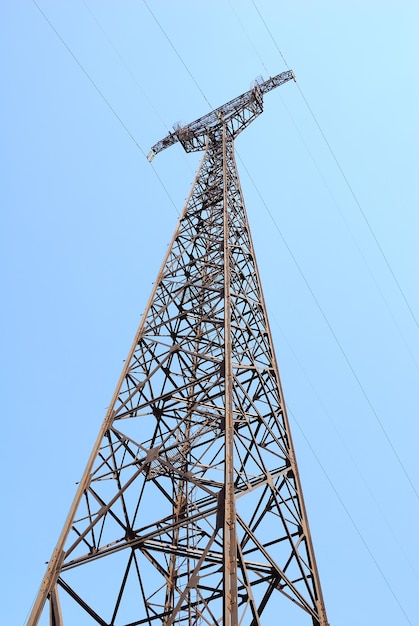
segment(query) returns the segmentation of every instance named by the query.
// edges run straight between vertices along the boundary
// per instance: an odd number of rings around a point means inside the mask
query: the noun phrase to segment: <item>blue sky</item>
[[[192,181],[201,155],[186,155],[179,144],[161,153],[150,166],[144,155],[178,120],[187,123],[245,91],[257,75],[270,76],[292,67],[298,79],[265,96],[265,112],[236,141],[237,159],[294,437],[303,488],[330,624],[418,624],[418,461],[419,370],[418,209],[418,9],[415,1],[277,2],[272,0],[156,1],[62,0],[15,0],[0,6],[1,86],[2,270],[3,492],[1,557],[6,574],[1,587],[2,618],[6,624],[24,624],[65,518],[161,262]]]

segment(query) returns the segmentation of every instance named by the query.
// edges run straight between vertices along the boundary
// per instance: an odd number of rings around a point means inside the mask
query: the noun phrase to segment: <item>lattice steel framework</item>
[[[233,140],[262,111],[263,93],[293,78],[291,71],[257,84],[253,89],[186,127],[181,127],[153,147],[148,158],[179,140],[187,151],[205,149],[197,176],[162,266],[116,390],[60,538],[51,559],[28,624],[36,626],[49,598],[51,626],[66,624],[197,626],[267,626],[273,623],[327,625],[326,616],[270,331],[234,155]]]

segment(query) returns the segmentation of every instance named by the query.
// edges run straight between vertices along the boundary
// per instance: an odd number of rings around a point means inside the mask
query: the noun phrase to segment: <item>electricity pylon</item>
[[[290,70],[268,80],[256,82],[254,88],[185,127],[180,126],[152,148],[148,159],[179,140],[187,152],[204,150],[204,156],[157,279],[112,400],[29,619],[28,626],[36,626],[49,599],[51,626],[67,624],[195,626],[268,626],[274,623],[328,625],[270,330],[234,156],[234,138],[263,111],[263,94],[295,77]]]

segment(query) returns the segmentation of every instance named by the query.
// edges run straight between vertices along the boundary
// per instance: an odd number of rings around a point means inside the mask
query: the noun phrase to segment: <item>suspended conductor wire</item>
[[[288,347],[300,369],[304,375],[313,393],[323,410],[335,432],[339,440],[366,488],[372,500],[375,504],[380,514],[392,535],[400,551],[409,565],[416,578],[419,578],[418,574],[413,564],[406,553],[396,533],[392,527],[368,483],[365,477],[346,443],[344,438],[341,434],[327,408],[318,393],[310,377],[287,338],[285,333],[272,311],[269,311],[269,319],[273,319],[276,325],[279,329]]]
[[[122,56],[119,51],[105,31],[103,27],[98,20],[88,5],[85,0],[82,1],[85,7],[98,27],[121,62],[133,80],[147,102],[153,110],[158,118],[166,129],[166,130],[170,131],[154,104],[145,91],[135,75],[130,68]]]
[[[353,243],[358,251],[369,274],[376,287],[393,322],[407,351],[409,354],[416,369],[419,370],[419,365],[400,327],[382,290],[379,285],[369,264],[350,227],[327,181],[323,175],[319,166],[307,143],[299,129],[297,124],[291,112],[285,103],[282,97],[280,96],[282,103],[296,130],[300,138],[324,185],[336,208],[351,238]]]
[[[288,70],[290,69],[285,58],[277,44],[267,24],[259,10],[254,0],[252,0],[252,3],[261,20],[270,36],[275,46],[285,65]]]
[[[239,157],[240,161],[275,227],[281,238],[288,252],[322,316],[334,339],[350,370],[360,389],[396,459],[417,498],[419,499],[419,494],[387,432],[384,426],[351,362],[337,336],[316,296],[303,271],[287,242],[274,217],[261,194],[243,160]]]
[[[413,320],[419,329],[419,323],[392,268],[380,244],[368,219],[360,204],[356,195],[340,164],[319,123],[314,113],[302,91],[297,81],[297,88],[301,95],[312,117],[340,172],[364,220],[389,271],[404,301],[406,306],[410,313]]]
[[[288,412],[292,417],[294,421],[315,458],[323,473],[339,501],[356,532],[384,581],[408,623],[413,626],[401,603],[387,578],[369,546],[367,542],[364,538],[359,528],[332,481],[318,456],[308,440],[293,413],[288,406]]]
[[[230,8],[233,13],[251,46],[253,50],[258,58],[266,73],[269,77],[270,74],[265,64],[252,40],[248,34],[238,14],[231,3],[230,0],[228,0],[228,5],[229,3]]]
[[[141,93],[144,98],[156,115],[168,133],[170,129],[160,114],[157,108],[154,104],[129,66],[97,18],[85,0],[81,0],[97,26],[128,73]],[[189,160],[186,159],[183,152],[183,159],[190,171],[193,171]],[[154,166],[152,166],[156,176],[158,176],[156,171],[154,170]],[[175,207],[178,215],[180,215],[177,207]],[[160,181],[163,186],[164,189],[163,181]]]
[[[371,225],[341,165],[318,121],[313,111],[298,82],[296,82],[298,90],[306,106],[326,145],[341,174],[346,185],[355,202],[372,237],[390,273],[407,308],[415,324],[419,329],[419,323],[411,307],[383,249],[379,242]],[[257,6],[254,0],[251,1],[267,31],[271,39],[283,61],[287,69],[290,69],[287,62],[267,24]]]
[[[396,328],[405,347],[409,354],[416,369],[419,370],[419,366],[413,353],[386,299],[362,250],[358,244],[354,235],[344,215],[325,178],[322,173],[320,168],[308,146],[294,118],[280,93],[279,97],[299,136],[306,150],[337,209],[340,216],[344,223],[347,230],[365,265],[370,276],[373,281]],[[251,46],[268,75],[269,72],[258,51],[241,20],[231,4],[228,0],[230,7],[245,35]],[[269,32],[269,30],[255,3],[253,3],[261,19]],[[276,43],[274,42],[277,49],[288,69],[288,65]]]
[[[185,63],[174,45],[168,36],[155,15],[150,8],[145,0],[143,2],[149,12],[155,21],[161,31],[173,50],[180,61],[191,78],[201,94],[209,106],[211,111],[213,109],[212,105],[211,105],[197,81]]]
[[[104,102],[111,111],[133,142],[146,159],[146,154],[136,139],[117,112],[91,77],[73,52],[44,12],[43,11],[35,0],[32,1],[42,16],[71,56],[85,76],[89,81]],[[179,214],[177,207],[165,185],[164,185],[163,181],[153,166],[152,167],[153,171],[158,180],[176,211]]]
[[[112,112],[129,136],[137,147],[142,153],[146,157],[145,153],[133,135],[100,89],[91,77],[78,59],[52,23],[35,0],[32,0],[35,5],[48,24],[72,57],[91,84],[108,107]]]

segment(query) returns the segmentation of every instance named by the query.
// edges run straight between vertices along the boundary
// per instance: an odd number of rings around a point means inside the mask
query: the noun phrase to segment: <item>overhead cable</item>
[[[74,60],[85,76],[89,81],[104,102],[111,111],[133,142],[146,159],[146,153],[136,139],[117,112],[81,63],[47,16],[42,10],[36,1],[37,0],[32,0],[34,4],[47,23]],[[152,165],[153,171],[158,180],[176,211],[179,215],[176,205],[158,173]]]
[[[353,198],[355,203],[358,208],[369,231],[383,259],[412,318],[417,327],[419,328],[419,323],[396,276],[378,239],[346,175],[335,153],[330,144],[298,82],[296,82],[297,88],[329,151],[338,168],[349,191]],[[273,35],[257,6],[254,0],[251,1],[267,31],[284,63],[288,70],[290,68]]]

